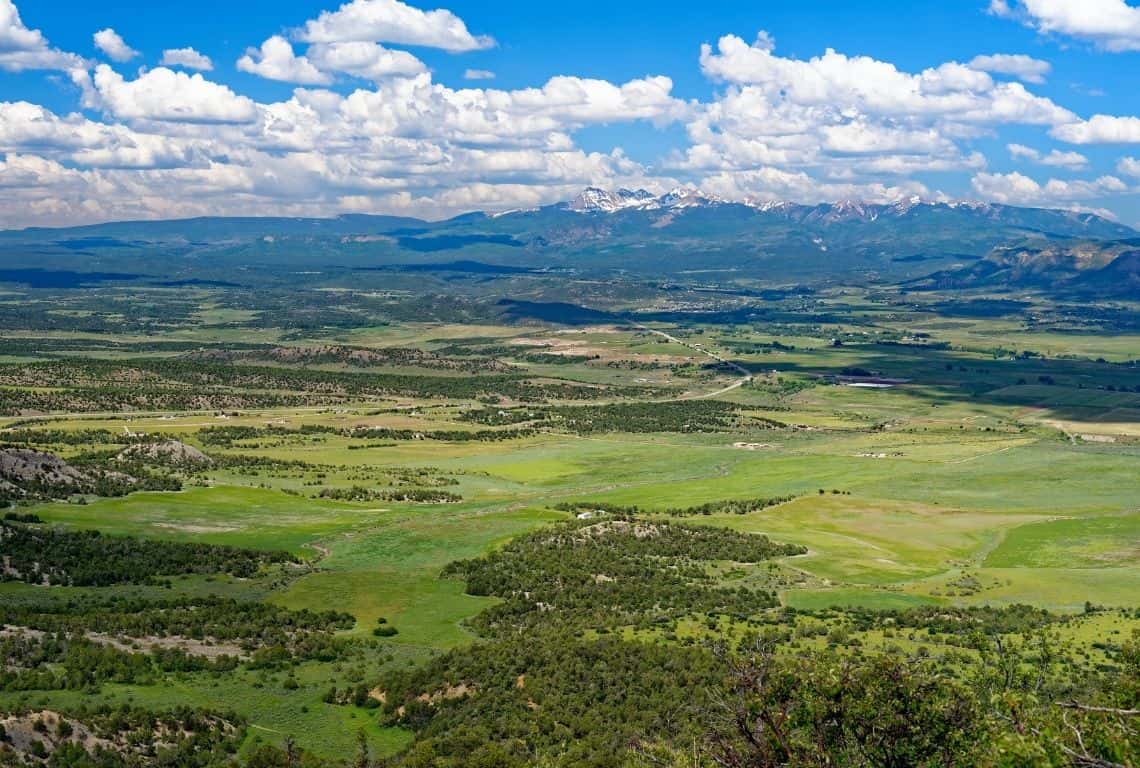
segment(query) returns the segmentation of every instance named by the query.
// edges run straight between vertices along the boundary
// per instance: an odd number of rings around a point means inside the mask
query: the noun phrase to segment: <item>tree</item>
[[[950,768],[976,765],[978,745],[984,742],[985,723],[973,696],[958,683],[939,673],[931,663],[889,654],[858,661],[828,653],[793,659],[779,659],[771,646],[759,644],[744,658],[728,658],[731,686],[720,702],[709,747],[715,762],[728,768],[775,768],[788,765],[821,768],[840,765],[855,768]]]
[[[371,759],[370,750],[366,734],[363,730],[359,730],[357,736],[357,755],[353,764],[354,768],[370,768],[371,764]]]

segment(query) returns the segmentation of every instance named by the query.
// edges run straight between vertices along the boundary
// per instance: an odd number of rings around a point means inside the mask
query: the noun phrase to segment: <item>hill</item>
[[[988,289],[992,290],[1031,289],[1088,298],[1126,298],[1140,295],[1140,239],[1104,242],[1081,240],[1061,241],[1049,243],[1029,242],[997,248],[982,261],[937,272],[914,282],[908,287],[931,290],[962,289]]]

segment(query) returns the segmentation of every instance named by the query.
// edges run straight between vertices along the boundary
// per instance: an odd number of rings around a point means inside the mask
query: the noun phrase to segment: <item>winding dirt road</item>
[[[742,377],[730,385],[712,392],[686,396],[678,399],[709,399],[725,394],[741,387],[753,380],[752,373],[742,366],[729,360],[701,346],[686,342],[664,331],[651,328],[640,324],[635,327],[641,330],[654,334],[670,342],[687,348],[725,365],[737,371]]]

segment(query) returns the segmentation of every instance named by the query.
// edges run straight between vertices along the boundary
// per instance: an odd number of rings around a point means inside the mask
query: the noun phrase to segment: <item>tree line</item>
[[[0,551],[8,565],[2,579],[75,586],[108,586],[116,584],[152,584],[158,577],[183,574],[229,574],[236,577],[251,577],[270,564],[299,562],[297,557],[287,552],[253,550],[223,545],[143,539],[135,537],[105,535],[95,530],[70,530],[0,521]]]

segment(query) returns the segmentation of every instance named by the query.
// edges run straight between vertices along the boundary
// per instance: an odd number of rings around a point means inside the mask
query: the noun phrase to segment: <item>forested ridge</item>
[[[200,574],[223,573],[238,577],[248,577],[267,565],[299,562],[295,556],[285,552],[258,551],[222,545],[175,542],[106,535],[94,530],[65,530],[43,525],[16,524],[5,521],[0,523],[0,551],[6,563],[4,579],[16,579],[33,583],[61,584],[75,586],[104,586],[129,583],[148,583],[161,576],[196,573]]]
[[[765,537],[735,533],[723,529],[690,527],[671,523],[616,517],[599,520],[574,521],[517,539],[488,556],[448,565],[443,576],[462,576],[470,594],[500,597],[503,602],[482,612],[472,623],[481,630],[497,635],[556,623],[560,626],[579,629],[671,623],[684,616],[696,614],[749,614],[777,604],[772,592],[719,586],[707,570],[712,561],[756,562],[805,552],[802,547],[772,543]]]

